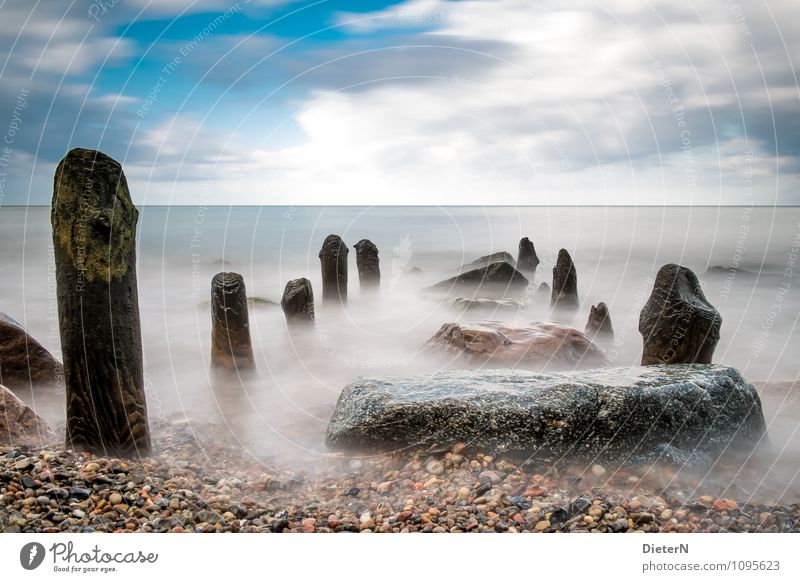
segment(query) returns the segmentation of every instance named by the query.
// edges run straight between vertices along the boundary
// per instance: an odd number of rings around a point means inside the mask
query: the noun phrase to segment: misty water
[[[583,330],[591,304],[603,301],[608,305],[616,334],[607,350],[614,366],[638,365],[642,339],[637,329],[640,309],[649,295],[657,270],[670,261],[692,268],[701,279],[706,296],[724,318],[714,362],[737,367],[749,382],[781,381],[762,394],[770,437],[778,454],[769,462],[779,494],[797,488],[800,406],[791,385],[798,375],[800,287],[792,275],[800,244],[800,208],[443,207],[214,207],[145,207],[139,210],[138,277],[148,404],[151,424],[181,418],[220,423],[256,455],[311,462],[325,455],[324,430],[340,390],[355,377],[367,375],[414,375],[455,365],[449,359],[421,352],[423,345],[444,322],[476,320],[476,315],[454,311],[447,299],[422,295],[421,288],[456,274],[459,266],[491,252],[507,251],[516,257],[519,238],[529,236],[542,262],[533,283],[551,282],[551,270],[560,247],[569,250],[576,264],[581,307],[573,319],[556,319]],[[60,359],[49,208],[0,207],[0,306]],[[250,326],[259,375],[254,380],[213,384],[209,373],[211,277],[222,270],[237,271],[245,277],[248,295],[269,300],[251,305]],[[320,305],[321,281],[318,253],[325,236],[338,233],[350,248],[349,302],[344,310]],[[278,302],[286,282],[299,276],[311,279],[317,301],[317,323],[313,330],[289,334]],[[382,280],[379,295],[360,295],[353,244],[366,237],[380,249]],[[526,309],[520,313],[496,312],[489,318],[522,324],[551,320],[549,298],[530,292]],[[63,421],[63,395],[42,391],[23,397],[56,426]],[[706,273],[711,266],[734,267],[740,270]]]

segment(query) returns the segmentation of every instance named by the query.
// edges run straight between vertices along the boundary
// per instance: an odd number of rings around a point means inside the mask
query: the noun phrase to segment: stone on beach
[[[70,447],[123,455],[145,453],[151,448],[143,376],[141,336],[136,271],[136,232],[138,212],[131,200],[126,179],[120,164],[101,152],[85,149],[72,149],[60,163],[55,171],[51,218],[54,247],[58,306],[67,409],[67,442]]]
[[[558,461],[567,458],[587,458],[595,462],[630,464],[660,460],[678,464],[711,462],[728,449],[747,452],[759,445],[766,431],[758,393],[735,369],[711,365],[676,365],[561,372],[546,374],[515,370],[446,371],[413,378],[378,377],[357,379],[342,391],[327,429],[326,443],[334,449],[377,451],[390,451],[422,445],[450,446],[460,442],[492,450],[530,454],[538,461]]]
[[[252,348],[249,324],[248,305],[244,280],[241,274],[229,272],[220,272],[213,277],[211,287],[211,310],[212,324],[211,363],[212,369],[219,371],[242,372],[251,371],[256,367]]]
[[[299,279],[290,280],[286,285],[281,301],[281,305],[286,318],[287,323],[291,324],[296,323],[306,323],[313,322],[315,318],[313,290],[310,281],[305,278],[297,278]]]
[[[592,338],[596,336],[608,338],[613,338],[613,329],[608,308],[604,302],[600,302],[596,306],[592,305],[586,326],[585,333],[588,337]]]
[[[720,337],[721,315],[708,301],[694,272],[676,264],[667,264],[662,267],[657,274],[652,293],[640,314],[639,329],[643,339],[642,365],[696,363],[711,364],[715,347]]]
[[[505,251],[501,251],[482,256],[472,262],[464,264],[459,269],[461,272],[484,268],[494,263],[505,262],[509,264],[513,267],[516,266],[515,260],[511,254]]]
[[[321,263],[322,283],[322,292],[323,302],[345,304],[347,300],[348,272],[347,257],[349,250],[341,238],[337,235],[332,235],[327,236],[319,253]]]
[[[574,310],[578,308],[579,304],[577,286],[577,275],[575,267],[570,255],[564,248],[559,251],[556,265],[553,269],[553,279],[551,301],[551,307],[558,309]]]
[[[0,444],[17,446],[24,445],[41,445],[55,441],[55,434],[46,422],[7,388],[0,383]]]
[[[63,383],[63,369],[60,363],[34,338],[17,322],[5,313],[0,312],[0,382],[12,389],[27,389],[39,385],[55,385]]]
[[[581,332],[560,324],[536,322],[524,327],[516,327],[496,322],[487,321],[472,323],[445,323],[426,344],[429,350],[440,351],[457,356],[459,363],[483,366],[487,364],[503,366],[514,366],[531,369],[557,369],[600,366],[606,363],[605,352],[592,342]]]
[[[528,279],[507,262],[497,262],[484,267],[468,271],[424,289],[425,292],[440,293],[454,295],[488,298],[502,298],[508,295],[521,296],[525,291],[529,283]]]
[[[356,252],[356,259],[360,285],[362,290],[374,290],[380,286],[380,269],[378,248],[370,240],[363,239],[354,245]]]
[[[535,250],[535,247],[528,237],[524,237],[519,241],[519,246],[517,264],[517,269],[523,272],[530,272],[532,273],[536,271],[540,262]]]

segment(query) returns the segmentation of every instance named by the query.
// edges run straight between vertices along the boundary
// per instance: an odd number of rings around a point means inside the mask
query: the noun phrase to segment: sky
[[[195,0],[0,0],[0,204],[50,204],[54,166],[73,147],[96,148],[122,162],[135,204],[359,204],[456,204],[791,205],[800,203],[800,4],[795,0],[736,2],[732,0],[537,0]]]

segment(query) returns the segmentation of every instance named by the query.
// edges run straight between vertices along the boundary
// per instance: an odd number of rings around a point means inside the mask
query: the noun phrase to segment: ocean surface
[[[796,263],[800,249],[800,208],[706,207],[228,207],[141,207],[138,238],[138,279],[150,420],[184,417],[224,422],[251,447],[253,442],[296,456],[325,454],[322,437],[332,407],[342,388],[357,376],[378,374],[407,375],[440,369],[450,364],[420,353],[422,346],[444,322],[475,319],[452,309],[448,301],[421,295],[421,288],[455,274],[460,266],[490,252],[507,251],[516,257],[519,238],[529,236],[541,260],[534,283],[551,282],[551,270],[560,247],[569,250],[576,264],[581,308],[572,320],[557,319],[583,330],[590,306],[603,300],[609,307],[616,335],[608,351],[614,366],[638,365],[643,341],[638,331],[639,312],[650,293],[656,273],[664,263],[675,262],[695,270],[707,297],[724,318],[714,362],[737,367],[749,381],[797,380],[799,365],[800,267]],[[211,276],[225,269],[243,274],[249,295],[278,302],[287,280],[308,276],[317,298],[317,325],[311,333],[289,335],[279,305],[260,303],[250,309],[251,332],[258,365],[258,379],[219,388],[209,380],[210,318],[209,296]],[[0,306],[60,359],[49,208],[1,207],[0,212]],[[321,288],[318,253],[325,236],[338,233],[350,247],[349,304],[344,311],[320,306]],[[353,244],[366,237],[380,249],[382,284],[379,296],[360,296]],[[800,419],[791,389],[764,403],[768,423],[781,442],[794,443]],[[491,319],[524,323],[551,319],[548,300],[532,293],[528,308],[519,314],[495,313]],[[63,416],[63,395],[37,395],[36,409],[57,424]],[[713,265],[726,269],[718,273],[706,272]]]

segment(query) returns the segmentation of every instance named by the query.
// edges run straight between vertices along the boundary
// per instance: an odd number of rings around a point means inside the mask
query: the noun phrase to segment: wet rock
[[[211,366],[215,371],[234,372],[248,372],[254,370],[255,364],[250,335],[248,307],[244,279],[239,273],[221,272],[213,277],[211,287],[212,335],[211,350]]]
[[[358,379],[343,389],[328,427],[326,441],[331,448],[391,451],[410,446],[434,444],[449,445],[460,442],[501,451],[535,452],[538,461],[556,460],[565,455],[634,463],[658,461],[666,444],[679,458],[667,460],[682,463],[699,451],[711,462],[727,447],[733,450],[751,451],[764,435],[765,425],[757,392],[734,369],[718,366],[650,366],[542,374],[515,370],[448,371],[415,378],[378,377]]]
[[[520,367],[530,369],[557,369],[597,366],[607,363],[604,351],[592,342],[581,332],[560,324],[548,323],[534,323],[525,327],[514,327],[496,322],[447,323],[425,344],[428,350],[446,352],[450,358],[452,353],[461,359],[460,364],[485,366],[488,362],[492,365]]]
[[[356,252],[356,259],[359,276],[360,286],[362,290],[374,290],[380,286],[380,276],[379,255],[377,246],[367,239],[363,239],[354,245]]]
[[[715,347],[720,337],[721,315],[707,300],[696,276],[690,269],[674,264],[667,264],[661,268],[656,278],[651,295],[640,314],[639,330],[643,337],[642,365],[695,363],[706,364],[711,363]]]
[[[43,444],[54,441],[56,437],[49,425],[5,386],[0,385],[0,444],[4,444],[18,446],[24,444]]]
[[[490,298],[503,298],[507,296],[521,296],[530,282],[508,262],[497,262],[484,267],[468,271],[424,289],[427,292],[466,296]]]
[[[310,281],[304,277],[298,279],[290,280],[286,285],[281,301],[281,305],[288,324],[307,323],[313,322],[315,318],[313,290]]]
[[[510,253],[503,251],[483,256],[469,263],[462,265],[459,270],[462,272],[467,271],[484,268],[494,263],[505,262],[514,267],[516,263],[514,259]]]
[[[553,270],[553,280],[551,300],[551,307],[559,309],[574,310],[578,308],[579,304],[577,286],[577,273],[573,262],[569,254],[565,249],[560,249],[556,264]]]
[[[535,272],[540,262],[533,244],[528,237],[523,237],[519,243],[519,247],[517,265],[517,269],[523,272],[527,272],[531,273]]]
[[[347,303],[348,270],[347,257],[349,250],[340,237],[336,235],[329,235],[325,240],[319,254],[322,274],[322,290],[323,302],[342,304]]]
[[[5,313],[0,312],[0,383],[13,390],[30,388],[39,385],[56,385],[63,384],[63,369],[61,365],[38,341],[28,334],[22,326]]]
[[[613,338],[613,329],[608,308],[604,302],[600,302],[596,306],[592,305],[590,311],[589,317],[585,329],[585,333],[589,338],[599,337],[605,339],[609,339]]]
[[[127,455],[145,454],[151,449],[144,382],[136,268],[136,237],[138,211],[132,203],[125,175],[120,164],[99,151],[73,148],[59,163],[55,172],[51,216],[57,288],[57,297],[66,395],[67,437],[70,446],[84,450]]]
[[[509,300],[495,299],[458,297],[452,303],[453,308],[468,312],[514,312],[521,311],[524,307],[523,302]]]

